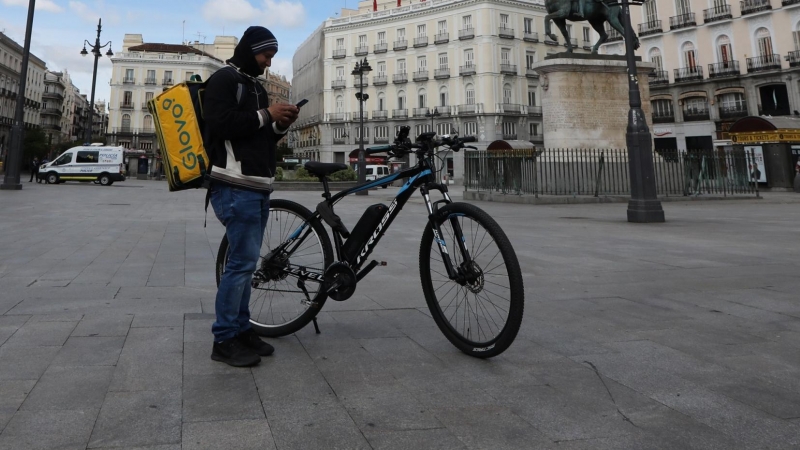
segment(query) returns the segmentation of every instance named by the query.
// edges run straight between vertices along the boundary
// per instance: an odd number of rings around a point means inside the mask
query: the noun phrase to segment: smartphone
[[[304,99],[302,100],[295,105],[299,108],[300,108],[305,105],[308,101],[307,99]]]

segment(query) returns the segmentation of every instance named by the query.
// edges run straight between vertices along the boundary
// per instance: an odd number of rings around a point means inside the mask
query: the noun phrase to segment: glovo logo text
[[[178,140],[183,147],[180,151],[182,157],[181,162],[187,170],[191,170],[195,168],[198,162],[192,141],[192,134],[186,129],[187,121],[184,115],[184,107],[174,99],[167,98],[162,103],[162,109],[168,112],[172,117],[174,123],[177,127],[176,131]]]

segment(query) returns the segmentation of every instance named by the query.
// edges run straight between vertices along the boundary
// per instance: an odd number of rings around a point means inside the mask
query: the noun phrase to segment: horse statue
[[[597,54],[599,46],[608,40],[608,36],[604,28],[604,23],[607,22],[624,37],[624,28],[622,24],[622,9],[618,2],[611,5],[606,4],[604,0],[545,0],[545,7],[548,13],[545,17],[545,34],[554,41],[558,39],[551,31],[550,20],[552,19],[566,40],[567,52],[571,53],[573,49],[565,21],[577,22],[586,20],[599,33],[600,38],[592,49],[592,54]],[[639,49],[639,39],[633,32],[634,49]]]

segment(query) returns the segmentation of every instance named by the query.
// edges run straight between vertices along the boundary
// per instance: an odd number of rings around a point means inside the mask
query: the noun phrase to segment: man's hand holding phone
[[[285,129],[295,122],[299,113],[299,106],[288,104],[274,104],[268,108],[269,113],[273,121],[275,121],[280,128]]]

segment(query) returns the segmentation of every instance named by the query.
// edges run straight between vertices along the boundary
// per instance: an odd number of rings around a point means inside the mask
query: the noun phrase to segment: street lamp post
[[[4,180],[0,188],[3,190],[22,190],[22,185],[20,182],[20,170],[22,155],[22,146],[24,126],[24,110],[28,64],[29,60],[31,37],[35,6],[35,0],[30,0],[27,19],[25,38],[22,57],[19,85],[16,101],[15,114],[11,132],[10,147],[4,162],[5,169]]]
[[[90,45],[91,52],[94,56],[94,63],[92,85],[90,103],[85,134],[85,143],[91,143],[91,140],[93,128],[93,116],[95,93],[98,60],[101,55],[100,50],[108,45],[109,48],[105,56],[112,57],[113,53],[110,47],[111,45],[111,40],[102,46],[100,45],[101,23],[101,19],[99,19],[98,23],[96,40],[94,46],[87,40],[84,41],[84,47],[80,53],[83,56],[88,55],[86,45]]]
[[[362,61],[357,62],[354,69],[351,74],[359,76],[359,92],[355,94],[359,102],[359,117],[360,127],[358,161],[357,165],[358,169],[358,183],[363,184],[366,180],[366,166],[364,144],[364,103],[369,98],[368,94],[363,94],[363,88],[364,84],[363,80],[364,74],[368,74],[372,69],[365,57]],[[368,190],[366,189],[356,192],[356,195],[368,195]]]
[[[438,111],[437,107],[433,107],[435,108],[431,111],[429,110],[425,115],[425,117],[430,117],[432,130],[430,131],[435,131],[434,119],[439,116],[441,115]]]
[[[641,106],[641,98],[638,82],[638,76],[634,51],[634,34],[630,19],[629,0],[621,0],[623,12],[628,80],[629,86],[629,106],[628,123],[626,133],[626,141],[628,149],[631,197],[628,204],[627,215],[629,222],[643,223],[658,222],[664,222],[665,218],[661,203],[656,194],[656,188],[652,149],[652,136],[648,127]],[[641,4],[640,1],[632,0],[632,3]]]

